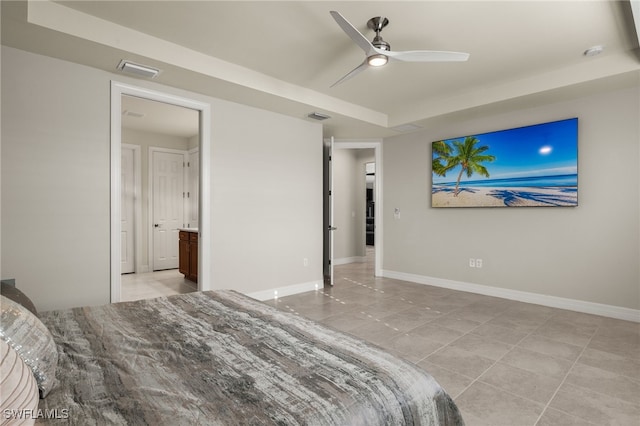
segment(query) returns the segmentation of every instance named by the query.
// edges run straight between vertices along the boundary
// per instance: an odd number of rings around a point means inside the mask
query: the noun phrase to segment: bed
[[[50,332],[57,349],[56,377],[49,377],[47,395],[38,402],[40,413],[56,413],[40,417],[47,423],[90,425],[117,424],[144,425],[266,425],[402,425],[464,425],[461,415],[451,398],[435,380],[420,368],[360,339],[338,332],[294,314],[283,312],[234,291],[208,291],[130,302],[41,313],[39,318]]]

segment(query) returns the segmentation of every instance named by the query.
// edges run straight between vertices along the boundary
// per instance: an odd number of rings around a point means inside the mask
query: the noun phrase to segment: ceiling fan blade
[[[407,62],[448,62],[467,61],[470,55],[468,53],[460,52],[436,51],[387,51],[376,49],[377,53],[383,54],[387,56],[392,60]]]
[[[370,56],[376,50],[369,40],[368,40],[350,23],[337,11],[330,11],[330,13],[334,19],[337,23],[342,29],[361,49],[363,49],[367,56]]]
[[[330,86],[331,88],[351,78],[361,72],[365,70],[369,66],[367,61],[365,58],[365,61],[351,71],[340,79]]]

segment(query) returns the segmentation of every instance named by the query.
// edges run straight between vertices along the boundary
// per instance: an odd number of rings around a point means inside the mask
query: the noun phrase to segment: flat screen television
[[[449,207],[562,207],[578,205],[578,118],[563,120],[504,130],[436,141],[432,142],[432,207],[438,208]]]

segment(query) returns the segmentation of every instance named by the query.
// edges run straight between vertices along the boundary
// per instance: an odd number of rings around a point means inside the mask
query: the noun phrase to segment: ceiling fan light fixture
[[[388,57],[382,54],[374,54],[376,55],[372,55],[367,58],[368,63],[370,66],[377,67],[385,65],[388,61]]]

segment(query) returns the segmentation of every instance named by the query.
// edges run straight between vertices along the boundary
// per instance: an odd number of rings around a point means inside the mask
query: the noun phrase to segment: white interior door
[[[188,210],[187,227],[196,228],[198,227],[199,220],[198,216],[199,212],[199,150],[194,150],[189,152],[188,169]]]
[[[131,273],[135,271],[135,254],[134,243],[135,223],[134,219],[135,215],[134,203],[135,197],[135,186],[134,151],[132,148],[122,147],[121,152],[121,254],[121,273]]]
[[[178,268],[178,254],[179,228],[184,227],[184,155],[180,153],[153,151],[153,256],[153,271]]]

